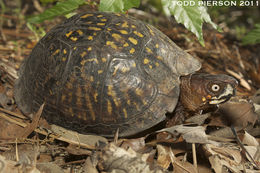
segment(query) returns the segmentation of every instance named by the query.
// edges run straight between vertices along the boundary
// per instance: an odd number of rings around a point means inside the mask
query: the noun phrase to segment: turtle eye
[[[211,87],[212,91],[217,92],[220,90],[220,86],[216,84],[213,84]]]

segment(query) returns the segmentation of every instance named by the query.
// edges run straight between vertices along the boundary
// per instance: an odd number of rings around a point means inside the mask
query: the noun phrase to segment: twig
[[[195,143],[192,143],[192,150],[193,162],[194,168],[195,166],[196,173],[198,173],[197,161],[196,152],[196,148]]]
[[[259,170],[260,169],[252,157],[248,152],[238,137],[238,136],[234,127],[235,126],[231,126],[231,128],[233,135],[234,135],[237,142],[244,152],[249,156],[250,160],[254,163],[255,167]]]

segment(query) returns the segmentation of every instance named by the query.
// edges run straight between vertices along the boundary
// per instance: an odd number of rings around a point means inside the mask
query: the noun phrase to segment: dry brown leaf
[[[227,169],[227,168],[235,173],[237,173],[241,171],[242,170],[243,170],[242,164],[241,166],[240,164],[239,168],[233,166],[227,161],[220,158],[219,157],[218,155],[213,155],[209,157],[209,159],[212,169],[214,169],[215,173],[219,173],[230,172]]]
[[[157,164],[150,165],[146,162],[148,155],[144,156],[137,153],[133,150],[130,148],[126,150],[120,147],[118,147],[112,143],[110,143],[103,152],[101,157],[102,159],[102,164],[104,169],[103,171],[111,172],[116,173],[128,172],[131,173],[164,173],[169,172],[162,168],[156,165]]]
[[[131,148],[135,151],[138,151],[144,148],[145,146],[145,137],[140,137],[142,138],[127,139],[123,139],[120,141],[117,142],[119,143],[123,142],[122,143],[120,146],[125,149]]]
[[[24,128],[18,125],[8,121],[6,119],[0,118],[0,125],[1,129],[5,129],[4,130],[0,130],[0,139],[1,141],[5,141],[12,140],[19,137],[20,136],[16,133],[24,130]]]
[[[96,165],[93,164],[90,157],[88,157],[85,162],[84,165],[84,169],[83,167],[84,173],[98,173],[96,166]]]
[[[185,121],[185,122],[190,123],[194,123],[200,125],[202,125],[205,121],[205,120],[211,116],[210,113],[205,113],[207,114],[198,114],[191,117],[186,120]]]
[[[191,143],[207,143],[211,142],[209,141],[205,132],[205,128],[201,126],[191,127],[183,125],[177,125],[169,128],[165,128],[161,130],[157,131],[158,132],[167,132],[175,136],[183,135],[182,136],[186,142]]]
[[[238,127],[247,127],[249,123],[250,124],[255,124],[255,123],[257,119],[257,115],[254,111],[254,106],[246,100],[237,98],[234,98],[228,102],[221,105],[220,106],[220,111],[224,113],[225,118],[228,119],[231,124]]]
[[[260,147],[258,146],[245,146],[245,148],[250,155],[251,155],[254,160],[255,161],[259,163],[258,165],[259,167],[260,165],[259,166],[260,162],[259,164],[260,161]],[[250,160],[252,159],[247,155],[246,156],[248,160]]]
[[[4,157],[0,155],[0,173],[16,173],[25,172],[36,173],[40,173],[40,171],[33,166],[34,167],[23,167],[23,165],[19,165],[17,162],[9,160]]]
[[[242,160],[241,153],[240,155],[240,151],[237,147],[229,146],[220,146],[220,147],[210,144],[206,144],[203,146],[207,153],[209,153],[211,155],[217,155],[218,157],[227,161],[234,166],[240,165]]]
[[[259,144],[255,137],[251,136],[250,134],[245,131],[243,132],[245,133],[240,133],[238,134],[239,138],[243,144],[245,144],[249,146],[259,146]]]
[[[255,93],[252,98],[253,103],[260,104],[260,89],[258,89]]]
[[[37,163],[36,168],[42,173],[64,173],[63,169],[56,164],[52,163]]]
[[[169,154],[171,158],[172,163],[174,168],[174,173],[197,173],[196,168],[190,163],[186,161],[184,161],[181,159],[175,157],[172,152],[169,152]]]
[[[69,146],[65,148],[66,151],[71,154],[76,155],[90,155],[93,153],[89,150],[80,148],[78,145],[74,145],[70,144]]]
[[[28,136],[37,128],[39,120],[40,120],[40,117],[42,113],[44,106],[44,104],[42,104],[37,112],[38,113],[34,113],[36,114],[34,115],[31,123],[25,127],[23,131],[17,132],[19,135],[18,139],[19,138],[27,138],[27,136]]]
[[[169,165],[170,167],[171,159],[169,154],[170,150],[169,147],[164,146],[160,145],[157,145],[157,150],[158,154],[157,163],[158,165],[165,169],[168,169]]]
[[[97,147],[108,143],[108,140],[105,138],[100,136],[92,135],[88,135],[80,134],[76,132],[63,128],[59,126],[53,125],[51,125],[51,131],[59,135],[59,138],[60,140],[68,142],[68,143],[84,147],[91,149],[95,149]]]

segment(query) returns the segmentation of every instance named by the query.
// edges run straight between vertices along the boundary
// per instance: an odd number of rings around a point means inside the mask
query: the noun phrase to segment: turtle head
[[[188,110],[195,111],[204,110],[217,105],[223,103],[227,101],[233,96],[235,95],[236,88],[237,84],[237,80],[230,76],[222,74],[215,75],[199,73],[194,73],[196,74],[192,74],[185,76],[181,77],[181,89],[180,100],[184,107],[190,109]]]

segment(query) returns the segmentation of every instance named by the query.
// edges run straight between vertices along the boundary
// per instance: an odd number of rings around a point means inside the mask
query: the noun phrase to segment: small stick
[[[237,142],[244,152],[249,156],[250,160],[254,163],[255,167],[259,170],[260,169],[252,157],[248,152],[238,137],[238,136],[234,127],[235,126],[231,126],[232,133],[233,133]]]
[[[196,148],[195,143],[192,143],[192,150],[193,160],[193,164],[195,168],[196,172],[197,173],[198,173],[197,161],[196,152]]]

